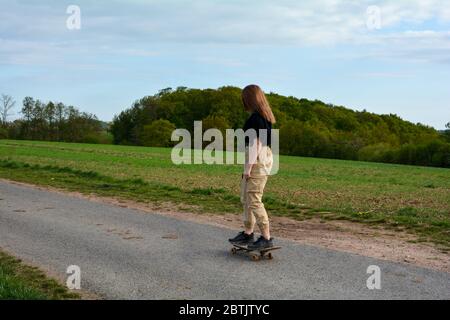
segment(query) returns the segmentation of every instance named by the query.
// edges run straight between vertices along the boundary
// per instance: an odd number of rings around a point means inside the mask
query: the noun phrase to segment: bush
[[[366,146],[362,148],[358,151],[358,159],[362,161],[386,162],[390,162],[391,161],[387,161],[390,157],[392,160],[392,153],[390,152],[392,148],[389,144],[383,143],[379,143],[372,145]]]
[[[171,138],[172,132],[176,129],[175,125],[167,120],[160,119],[152,122],[151,124],[144,126],[140,137],[141,141],[144,146],[163,147],[169,147],[173,145]]]
[[[439,140],[434,140],[429,142],[420,144],[406,144],[396,148],[383,143],[364,147],[358,153],[359,160],[368,161],[416,165],[442,167],[450,167],[450,144]]]
[[[84,138],[83,137],[81,143],[98,144],[112,144],[113,142],[113,135],[110,133],[106,131],[102,131],[98,133],[91,133],[87,134]]]

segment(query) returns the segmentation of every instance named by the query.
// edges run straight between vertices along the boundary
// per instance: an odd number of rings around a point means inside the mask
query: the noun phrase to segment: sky
[[[12,95],[17,102],[14,117],[18,117],[23,98],[29,96],[45,101],[60,101],[96,115],[102,120],[110,121],[114,115],[131,106],[134,101],[168,87],[213,88],[229,85],[242,87],[252,83],[258,84],[266,91],[303,98],[316,99],[357,110],[366,110],[380,114],[396,114],[408,121],[422,123],[442,130],[450,119],[450,0],[292,0],[215,0],[125,0],[40,0],[0,0],[0,93]],[[80,10],[80,18],[67,8],[75,4]],[[80,21],[80,28],[68,28],[68,21]]]

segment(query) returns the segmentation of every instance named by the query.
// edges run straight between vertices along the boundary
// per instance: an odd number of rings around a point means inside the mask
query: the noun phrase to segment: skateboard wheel
[[[268,253],[267,256],[268,259],[271,260],[273,259],[273,257],[272,253]]]
[[[260,260],[260,256],[255,254],[253,254],[252,256],[251,254],[251,259],[254,261],[259,261]]]
[[[237,253],[237,249],[233,247],[232,249],[231,247],[231,254],[235,255]]]

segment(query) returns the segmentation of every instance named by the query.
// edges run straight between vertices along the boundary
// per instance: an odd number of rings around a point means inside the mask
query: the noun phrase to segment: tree
[[[34,107],[32,111],[31,128],[31,135],[32,139],[37,140],[45,140],[46,132],[47,134],[46,130],[45,126],[46,126],[44,114],[44,110],[45,106],[44,103],[39,100],[36,100]]]
[[[128,145],[131,144],[138,145],[139,143],[138,138],[135,132],[142,130],[139,121],[141,119],[138,115],[141,113],[139,105],[135,105],[130,109],[128,109],[122,112],[117,116],[115,116],[111,125],[109,131],[114,137],[113,142],[116,144]]]
[[[21,112],[24,115],[25,119],[23,120],[27,121],[31,121],[33,111],[35,103],[34,99],[30,97],[25,97],[23,101],[23,106]]]
[[[0,115],[2,124],[5,125],[7,124],[7,120],[10,115],[11,115],[10,110],[15,106],[16,102],[12,97],[8,95],[2,94],[0,100]]]
[[[61,133],[63,125],[65,114],[65,107],[63,103],[57,103],[55,107],[56,130],[56,140],[59,141],[61,140]]]
[[[450,144],[450,129],[440,132],[430,127],[405,121],[395,114],[378,115],[365,111],[360,112],[348,109],[342,106],[331,105],[318,100],[299,99],[294,97],[287,97],[270,92],[267,97],[277,120],[275,128],[280,130],[280,150],[282,154],[343,159],[360,159],[375,161],[429,165],[447,164],[447,148],[435,142],[440,141]],[[215,89],[194,89],[182,87],[164,89],[152,96],[147,96],[135,102],[132,106],[115,117],[110,129],[115,144],[150,145],[157,146],[170,145],[165,134],[157,131],[156,127],[167,128],[160,120],[165,120],[179,128],[183,128],[193,132],[194,121],[203,121],[203,129],[216,128],[222,131],[226,128],[237,129],[242,127],[248,115],[244,112],[241,97],[242,89],[235,87],[228,86]]]
[[[44,116],[48,126],[48,130],[47,128],[48,133],[47,135],[49,140],[54,140],[55,134],[56,105],[52,102],[50,102],[45,105],[44,110]]]
[[[9,138],[8,131],[5,127],[0,126],[0,139],[7,139]]]
[[[22,115],[23,114],[24,118],[24,122],[22,123],[21,134],[21,139],[29,139],[31,138],[30,133],[31,122],[35,103],[34,99],[30,97],[25,97],[23,101],[23,106],[21,110]]]
[[[443,131],[443,133],[444,139],[448,141],[449,143],[450,141],[450,122],[445,125],[446,129],[446,130]]]
[[[203,130],[205,131],[209,129],[219,129],[224,137],[227,129],[230,129],[230,126],[226,118],[222,116],[210,115],[204,119],[203,122]]]
[[[148,125],[144,126],[141,136],[141,140],[144,146],[163,147],[168,147],[172,145],[171,137],[172,133],[176,128],[175,125],[168,121],[160,119],[155,121]]]

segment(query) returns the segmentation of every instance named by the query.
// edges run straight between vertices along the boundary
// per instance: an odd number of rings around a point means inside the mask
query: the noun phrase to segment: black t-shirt
[[[251,115],[247,120],[245,124],[243,129],[245,133],[248,129],[253,129],[256,131],[257,137],[261,140],[262,144],[265,146],[271,146],[271,136],[272,124],[264,118],[259,114],[259,113],[255,112],[251,114]],[[261,129],[266,129],[267,135],[267,141],[263,141],[264,139],[263,137],[260,139],[260,133],[259,130]],[[248,137],[246,137],[246,145],[249,145]]]

